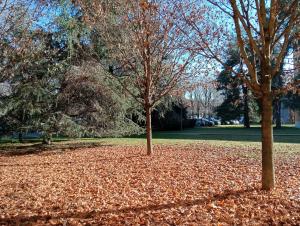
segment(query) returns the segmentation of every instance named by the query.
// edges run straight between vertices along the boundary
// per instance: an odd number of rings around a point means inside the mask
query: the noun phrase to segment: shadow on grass
[[[248,193],[251,193],[259,189],[251,189],[232,191],[228,191],[224,193],[220,194],[216,194],[208,198],[199,199],[191,200],[179,200],[175,202],[164,204],[156,204],[144,206],[132,207],[128,207],[117,209],[110,209],[98,211],[78,212],[72,212],[60,214],[56,214],[27,216],[17,216],[8,218],[4,218],[0,219],[0,224],[14,225],[22,223],[25,224],[33,224],[38,221],[47,221],[51,219],[65,219],[69,218],[86,219],[92,218],[99,217],[99,215],[112,214],[121,214],[132,213],[138,214],[142,212],[149,211],[154,211],[165,210],[182,207],[188,207],[196,205],[203,205],[208,204],[214,201],[219,201],[224,200],[228,198],[237,198]]]
[[[40,154],[47,151],[60,151],[73,150],[83,148],[91,148],[107,146],[111,146],[113,145],[109,145],[102,143],[104,142],[89,142],[75,143],[77,142],[66,144],[61,144],[54,142],[56,143],[50,144],[52,145],[47,145],[39,143],[38,144],[34,143],[29,145],[20,144],[14,145],[6,145],[0,146],[0,155],[11,156],[25,155],[34,154]]]
[[[23,138],[22,144],[29,144],[38,143],[42,143],[42,139],[40,138]],[[0,138],[0,143],[1,145],[5,144],[9,145],[10,144],[20,144],[19,140],[14,138],[10,139],[6,138],[7,139],[1,139],[1,136]],[[68,141],[71,139],[65,138],[54,138],[54,142],[56,143]]]
[[[157,132],[153,133],[153,138],[160,139],[176,139],[203,140],[212,140],[229,141],[252,142],[261,142],[261,132],[259,127],[256,127],[247,129],[242,127],[231,127],[227,128],[221,127],[206,127],[200,128],[191,129],[180,131],[173,131]],[[281,143],[300,143],[300,129],[289,127],[284,127],[280,129],[274,129],[274,141]]]

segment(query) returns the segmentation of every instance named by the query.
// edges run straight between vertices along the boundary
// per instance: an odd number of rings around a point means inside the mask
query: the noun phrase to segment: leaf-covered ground
[[[300,155],[296,153],[290,155],[278,154],[276,158],[277,188],[271,192],[260,191],[260,163],[259,150],[252,147],[244,148],[217,147],[203,143],[183,146],[161,145],[155,147],[155,154],[151,157],[147,157],[143,146],[108,146],[68,151],[52,151],[35,154],[16,156],[0,155],[0,225],[181,225],[279,225],[283,224],[300,225]]]

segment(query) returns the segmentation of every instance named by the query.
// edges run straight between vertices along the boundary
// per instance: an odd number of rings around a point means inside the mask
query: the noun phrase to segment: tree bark
[[[151,155],[153,154],[152,139],[152,134],[151,117],[151,107],[147,106],[146,107],[146,130],[147,146],[147,155]]]
[[[249,109],[249,103],[248,88],[245,86],[243,86],[244,102],[244,127],[246,128],[250,128],[250,124]]]
[[[51,143],[51,137],[45,137],[44,136],[43,141],[42,143],[46,145],[51,145],[52,141]]]
[[[179,106],[181,107],[180,112],[180,129],[182,132],[183,128],[183,113],[182,104]]]
[[[281,116],[281,103],[280,99],[279,99],[275,101],[275,105],[276,109],[275,108],[276,120],[276,128],[279,129],[282,127]]]
[[[200,117],[200,104],[198,100],[197,103],[197,108],[196,106],[197,110],[197,114],[199,120]]]
[[[262,98],[262,123],[261,127],[262,135],[262,189],[265,190],[271,190],[275,185],[274,159],[273,154],[273,138],[272,115],[272,97],[270,92],[265,92]]]
[[[19,132],[18,137],[19,142],[22,143],[23,143],[23,136],[22,132]]]

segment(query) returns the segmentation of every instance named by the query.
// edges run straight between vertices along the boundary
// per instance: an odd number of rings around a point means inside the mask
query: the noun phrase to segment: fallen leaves
[[[300,224],[300,191],[299,164],[300,156],[296,154],[288,157],[279,156],[276,160],[277,188],[271,192],[260,191],[260,159],[246,157],[245,152],[259,154],[258,149],[226,148],[212,146],[204,144],[181,146],[156,146],[154,155],[150,157],[146,156],[144,148],[136,146],[132,147],[126,146],[102,147],[55,153],[47,152],[34,155],[10,156],[0,156],[0,224],[8,225],[21,223],[45,225],[84,225],[88,224],[101,225],[188,225],[211,224],[217,225],[246,224]]]

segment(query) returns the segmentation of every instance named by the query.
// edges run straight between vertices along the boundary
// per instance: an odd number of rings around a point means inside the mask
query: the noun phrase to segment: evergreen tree
[[[218,85],[218,90],[222,91],[222,95],[224,96],[224,100],[221,105],[216,108],[216,112],[218,117],[222,118],[223,123],[225,121],[239,119],[242,115],[245,128],[250,128],[250,121],[257,121],[257,114],[258,108],[257,103],[253,96],[247,87],[243,84],[241,80],[234,75],[231,71],[224,68],[224,70],[219,74],[217,79]],[[228,57],[226,61],[226,67],[232,67],[230,68],[238,67],[241,72],[240,58],[238,50],[235,48],[231,48],[228,52]]]
[[[238,81],[234,78],[232,77],[231,73],[225,70],[219,74],[219,75],[217,80],[220,85],[219,84],[218,90],[222,90],[222,95],[224,96],[224,100],[222,104],[216,108],[217,116],[221,118],[223,122],[228,121],[234,119],[238,119],[243,114],[243,110],[242,101],[240,95],[240,87]]]
[[[39,131],[43,133],[45,139],[49,140],[49,134],[51,133],[50,124],[52,124],[56,106],[55,100],[58,92],[60,77],[64,69],[64,62],[59,60],[61,56],[58,50],[53,46],[51,34],[40,31],[33,31],[28,34],[30,42],[22,52],[14,51],[14,56],[10,59],[14,59],[14,62],[9,62],[16,65],[13,71],[13,76],[5,82],[10,86],[10,93],[1,100],[1,110],[2,120],[6,120],[6,125],[14,131],[20,133],[19,138],[22,139],[22,132]]]
[[[92,34],[83,24],[80,11],[69,1],[63,1],[59,4],[51,5],[55,11],[62,12],[48,24],[55,24],[54,30],[49,27],[33,28],[21,32],[17,31],[13,36],[22,35],[21,41],[25,40],[23,35],[26,34],[26,47],[19,51],[14,46],[10,46],[10,51],[5,59],[0,62],[6,66],[1,68],[5,72],[12,75],[3,81],[9,86],[9,95],[3,95],[0,100],[1,110],[0,119],[3,123],[2,130],[18,132],[22,141],[22,133],[31,131],[43,133],[44,143],[50,143],[52,133],[58,133],[72,137],[83,136],[118,136],[126,134],[138,133],[142,131],[138,124],[131,119],[133,118],[138,121],[142,119],[134,103],[129,98],[125,96],[117,83],[108,80],[103,71],[95,73],[94,69],[100,66],[94,61],[101,57],[105,57],[101,52],[104,47],[93,43]],[[7,67],[13,64],[15,67]]]

